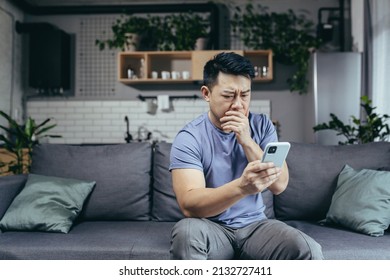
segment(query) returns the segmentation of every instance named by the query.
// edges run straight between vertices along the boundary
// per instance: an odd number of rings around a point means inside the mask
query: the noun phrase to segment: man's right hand
[[[281,168],[277,167],[276,168],[272,162],[263,163],[259,160],[249,162],[240,179],[240,185],[241,190],[244,195],[250,195],[255,194],[261,192],[271,185],[277,180],[278,180],[281,174]]]

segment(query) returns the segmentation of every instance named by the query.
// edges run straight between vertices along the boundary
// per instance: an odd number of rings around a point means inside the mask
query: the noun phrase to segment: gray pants
[[[239,229],[235,229],[224,226],[206,219],[191,218],[187,218],[178,222],[174,227],[172,231],[171,251],[170,252],[171,259],[212,259],[216,260],[229,259],[264,259],[269,260],[282,259],[286,260],[307,259],[323,259],[321,246],[310,237],[298,230],[278,220],[268,219],[260,221]]]

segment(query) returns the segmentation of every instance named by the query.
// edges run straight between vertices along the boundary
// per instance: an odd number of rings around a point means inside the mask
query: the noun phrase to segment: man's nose
[[[232,105],[232,109],[236,109],[237,110],[242,109],[243,105],[242,107],[242,99],[241,101],[240,97],[236,97],[233,101]]]

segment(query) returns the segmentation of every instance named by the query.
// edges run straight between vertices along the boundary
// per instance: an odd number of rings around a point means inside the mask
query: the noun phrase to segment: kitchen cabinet
[[[253,82],[264,82],[271,81],[273,78],[272,50],[255,50],[251,51],[235,50],[206,50],[204,51],[161,51],[131,52],[120,52],[118,55],[118,80],[124,84],[161,83],[189,83],[198,82],[203,79],[203,68],[206,62],[218,53],[223,51],[230,52],[235,52],[248,58],[255,67],[257,75]]]

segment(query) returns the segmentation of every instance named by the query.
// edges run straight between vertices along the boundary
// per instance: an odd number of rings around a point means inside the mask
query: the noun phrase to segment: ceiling
[[[134,13],[142,11],[145,12],[168,12],[186,10],[190,7],[195,11],[201,12],[208,11],[215,8],[215,5],[211,5],[208,0],[127,0],[46,0],[7,0],[13,3],[26,13],[36,15],[72,14],[89,14],[93,13],[97,14],[106,13],[124,13],[122,12]]]

